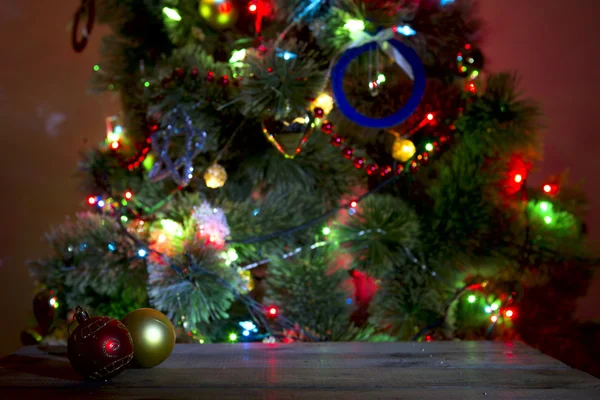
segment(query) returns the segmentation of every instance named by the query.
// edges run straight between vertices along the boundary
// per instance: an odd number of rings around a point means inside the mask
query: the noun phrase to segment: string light
[[[352,201],[350,204],[351,209],[352,208],[356,208],[358,204],[356,201]]]
[[[140,258],[142,258],[146,257],[147,253],[148,252],[144,249],[138,249],[137,253]]]
[[[425,145],[425,149],[430,152],[431,151],[432,151],[434,147],[432,143],[428,143]]]
[[[270,307],[268,311],[268,313],[271,317],[275,317],[278,313],[278,312],[277,308],[273,307]]]
[[[172,8],[168,7],[164,7],[162,11],[165,16],[171,20],[174,21],[178,22],[182,20],[182,18],[177,9]]]
[[[322,230],[323,235],[329,235],[331,231],[332,230],[328,227],[324,227]]]
[[[549,203],[545,201],[544,201],[540,203],[539,206],[542,211],[548,211],[549,207]]]
[[[257,5],[255,3],[251,3],[253,4],[250,4],[248,8],[250,12],[255,13],[257,9]]]
[[[232,333],[229,334],[229,341],[233,342],[237,341],[237,334],[236,334],[232,332]]]
[[[364,31],[365,27],[364,21],[356,19],[350,19],[344,24],[344,28],[351,32],[359,32]]]
[[[128,217],[124,215],[123,214],[120,218],[121,222],[124,223],[128,222]]]
[[[495,303],[491,305],[491,309],[495,311],[499,308],[498,304],[495,304]]]
[[[470,303],[474,303],[476,300],[476,296],[474,295],[469,295],[468,298],[468,302]]]
[[[117,141],[115,141],[111,143],[111,148],[114,150],[118,149],[120,146],[119,142]]]
[[[99,208],[103,208],[105,206],[105,202],[103,200],[99,200],[97,203],[97,205]]]
[[[250,332],[248,330],[244,330],[242,333],[244,337],[245,336],[246,337],[250,335]]]
[[[498,318],[496,315],[492,315],[494,316],[491,316],[490,321],[494,323],[497,322]]]
[[[518,183],[522,182],[523,178],[521,174],[516,174],[514,178],[514,180],[517,184]]]
[[[487,306],[486,306],[484,310],[485,310],[486,313],[491,313],[492,311],[491,307]]]
[[[128,201],[129,200],[133,197],[133,195],[131,191],[127,191],[126,193],[125,191],[125,197]]]
[[[511,318],[512,318],[514,314],[513,310],[509,309],[507,311],[506,309],[505,315],[506,317]]]
[[[543,186],[543,191],[546,193],[550,193],[552,189],[552,187],[548,184],[547,184]]]
[[[547,225],[548,224],[552,223],[552,217],[548,216],[546,216],[544,217],[544,221]]]
[[[88,204],[93,205],[95,204],[97,200],[96,197],[90,196],[88,199]]]

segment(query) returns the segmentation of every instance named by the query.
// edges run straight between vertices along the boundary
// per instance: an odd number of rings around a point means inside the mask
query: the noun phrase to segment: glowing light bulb
[[[137,252],[138,256],[141,258],[142,258],[146,257],[147,253],[148,252],[144,249],[139,249]]]
[[[432,151],[434,147],[433,144],[429,143],[428,142],[425,146],[425,149],[428,151]]]
[[[129,200],[133,197],[133,195],[131,191],[127,191],[126,193],[125,191],[125,198]]]
[[[120,217],[121,222],[126,223],[128,221],[128,217],[124,215]]]
[[[88,199],[88,204],[93,205],[95,204],[97,200],[96,197],[90,196]]]
[[[98,71],[100,70],[100,66],[98,65],[94,65],[93,70],[97,72]]]
[[[171,20],[176,21],[178,21],[177,22],[182,20],[182,18],[177,9],[172,8],[168,7],[164,7],[162,11],[165,16]]]
[[[105,202],[103,200],[99,200],[97,203],[97,205],[99,208],[103,208],[105,206]]]
[[[397,26],[396,28],[396,32],[405,36],[411,36],[416,35],[416,31],[409,26],[407,25],[403,25],[405,26]]]
[[[516,183],[520,183],[521,182],[523,178],[521,174],[517,174],[516,176],[515,174],[514,180]]]
[[[148,343],[153,344],[159,344],[162,338],[162,333],[160,329],[158,327],[154,326],[150,326],[145,330],[144,335],[145,338]]]
[[[355,201],[353,201],[350,203],[350,207],[355,208],[357,207],[358,203]]]
[[[487,306],[486,306],[484,310],[485,310],[486,313],[491,313],[492,311],[491,307]]]
[[[250,332],[248,330],[244,330],[242,333],[244,337],[245,336],[246,337],[250,335]]]
[[[356,19],[350,19],[344,24],[344,28],[351,32],[359,32],[364,31],[365,27],[364,21]]]
[[[332,110],[334,106],[334,101],[332,97],[328,94],[326,93],[320,93],[314,101],[312,105],[313,111],[315,108],[319,108],[323,110],[324,115],[325,115],[329,114]]]
[[[229,339],[231,342],[235,342],[237,339],[237,334],[233,333],[230,333],[229,335]]]
[[[269,310],[269,315],[273,316],[277,315],[277,309],[275,307],[271,307]]]
[[[113,141],[111,144],[111,148],[114,150],[118,149],[120,145],[118,141]]]
[[[434,117],[433,113],[428,113],[426,117],[429,121],[431,121],[435,118]]]
[[[548,216],[546,216],[544,217],[544,221],[546,224],[550,224],[552,221],[552,217]]]
[[[232,51],[232,54],[229,60],[229,64],[230,62],[231,64],[243,61],[246,57],[247,51],[246,53],[246,49],[239,49],[241,50],[236,50]]]
[[[249,9],[249,11],[253,13],[256,12],[257,8],[257,5],[255,4],[251,4],[248,9]]]
[[[468,298],[468,302],[470,303],[474,303],[476,300],[476,296],[474,295],[469,295]]]
[[[496,315],[492,315],[494,316],[491,316],[490,321],[494,323],[497,322],[498,318]]]
[[[497,310],[499,306],[498,305],[494,303],[494,304],[491,305],[491,309],[495,311]]]
[[[324,227],[322,230],[323,235],[327,235],[330,234],[331,230],[329,227]]]
[[[159,243],[164,243],[167,239],[165,234],[162,233],[158,236],[157,241]]]
[[[49,300],[49,305],[53,307],[54,307],[54,306],[56,303],[56,297],[54,297]]]
[[[543,190],[545,193],[549,193],[553,190],[552,189],[551,185],[547,184],[543,186]]]
[[[509,309],[509,311],[508,309],[505,313],[506,317],[511,318],[514,314],[514,312],[513,311]]]
[[[542,211],[547,211],[549,208],[549,203],[544,201],[540,203],[539,206]]]

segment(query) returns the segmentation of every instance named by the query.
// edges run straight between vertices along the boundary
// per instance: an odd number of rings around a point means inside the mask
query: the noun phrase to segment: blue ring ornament
[[[374,118],[363,115],[354,109],[348,101],[343,89],[343,78],[350,63],[359,56],[369,51],[379,51],[377,42],[371,42],[358,47],[348,49],[341,56],[333,68],[331,77],[332,91],[338,108],[345,117],[359,125],[371,128],[389,128],[398,125],[407,119],[416,109],[420,103],[424,94],[426,85],[426,78],[424,66],[415,51],[398,40],[393,39],[388,41],[406,60],[412,68],[414,79],[413,89],[410,97],[407,103],[398,111],[388,116],[381,118]]]

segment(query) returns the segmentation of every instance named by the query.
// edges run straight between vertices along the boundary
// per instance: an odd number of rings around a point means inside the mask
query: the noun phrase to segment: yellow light
[[[220,13],[217,17],[217,23],[223,25],[227,24],[230,20],[230,18],[231,18],[229,13]]]
[[[155,326],[151,326],[146,329],[146,330],[144,334],[145,339],[151,344],[156,344],[160,343],[162,336],[161,330],[157,327]]]
[[[416,148],[412,141],[405,139],[396,139],[392,147],[392,156],[395,160],[399,161],[404,162],[408,161],[416,152]]]
[[[356,19],[350,19],[344,24],[344,28],[345,28],[351,32],[357,32],[364,31],[365,27],[364,21]]]
[[[200,7],[200,13],[203,18],[207,19],[211,16],[212,12],[210,5],[206,4],[202,4]]]
[[[313,105],[313,109],[316,108],[321,108],[323,111],[325,115],[329,114],[332,110],[334,106],[334,101],[332,97],[328,94],[326,93],[322,93],[314,100]]]
[[[220,165],[215,163],[207,169],[204,175],[204,179],[207,187],[214,189],[222,187],[226,183],[227,177],[227,173],[224,167]]]
[[[183,236],[183,228],[180,224],[175,221],[169,219],[165,219],[160,221],[160,223],[162,227],[166,233],[172,236],[176,236],[181,237]]]

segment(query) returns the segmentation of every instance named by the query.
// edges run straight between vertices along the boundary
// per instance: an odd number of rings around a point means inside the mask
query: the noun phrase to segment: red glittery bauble
[[[133,344],[131,336],[124,324],[117,320],[109,317],[91,317],[80,306],[74,310],[78,325],[68,339],[68,358],[74,369],[86,378],[94,380],[106,380],[120,373],[133,358]]]

